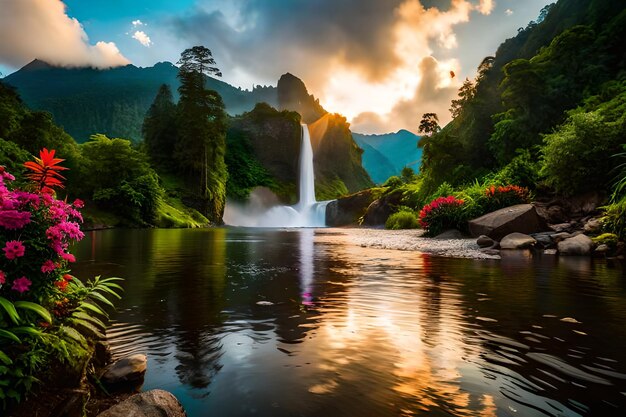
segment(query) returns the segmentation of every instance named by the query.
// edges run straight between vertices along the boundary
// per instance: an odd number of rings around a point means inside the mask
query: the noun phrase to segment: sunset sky
[[[248,89],[255,85],[274,85],[282,73],[290,72],[303,79],[309,89],[329,111],[342,113],[351,121],[354,132],[381,133],[406,128],[414,131],[423,112],[437,112],[443,124],[449,120],[449,104],[465,77],[474,77],[477,66],[485,56],[493,54],[500,43],[536,17],[548,0],[179,0],[0,0],[0,71],[6,75],[35,58],[62,65],[107,67],[131,63],[140,66],[150,66],[159,61],[176,62],[182,50],[201,43],[212,50],[226,82]]]

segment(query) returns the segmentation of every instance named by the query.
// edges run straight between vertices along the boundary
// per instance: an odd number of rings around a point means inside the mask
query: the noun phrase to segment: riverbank
[[[344,244],[347,242],[354,245],[373,248],[409,251],[416,251],[442,257],[480,259],[500,259],[500,255],[494,255],[483,252],[478,245],[475,238],[466,238],[460,239],[456,238],[438,239],[423,237],[424,233],[423,229],[392,230],[369,228],[330,228],[326,229],[318,229],[316,233],[316,242],[331,244],[338,243]]]

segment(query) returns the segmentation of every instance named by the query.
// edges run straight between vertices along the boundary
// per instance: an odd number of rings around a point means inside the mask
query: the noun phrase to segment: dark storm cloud
[[[345,65],[357,69],[369,79],[381,79],[398,64],[399,57],[395,56],[393,26],[396,18],[395,10],[402,0],[363,0],[356,2],[349,0],[291,1],[267,0],[234,3],[240,5],[236,19],[219,11],[208,11],[198,7],[190,14],[173,20],[174,33],[182,39],[203,44],[213,49],[215,54],[225,60],[224,66],[245,67],[252,66],[266,77],[275,77],[278,66],[283,72],[289,70],[303,77],[317,79],[315,71],[337,59]]]

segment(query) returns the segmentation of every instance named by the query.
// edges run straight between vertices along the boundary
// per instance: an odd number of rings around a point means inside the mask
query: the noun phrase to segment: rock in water
[[[594,244],[592,240],[587,236],[583,234],[582,234],[566,239],[558,243],[558,250],[560,254],[565,255],[577,255],[586,256],[591,254],[594,248]]]
[[[501,249],[525,249],[533,247],[537,241],[530,236],[522,233],[515,232],[507,235],[501,240],[500,245]]]
[[[182,406],[173,394],[166,391],[156,389],[135,395],[99,414],[97,417],[186,417],[186,413]]]
[[[548,228],[545,222],[537,213],[533,205],[529,204],[520,204],[495,211],[469,221],[469,229],[470,233],[474,238],[484,234],[493,239],[498,240],[507,235],[516,232],[528,234],[544,231]]]
[[[119,360],[108,366],[101,378],[102,382],[108,386],[138,382],[142,382],[147,366],[147,356],[143,354],[135,354]]]

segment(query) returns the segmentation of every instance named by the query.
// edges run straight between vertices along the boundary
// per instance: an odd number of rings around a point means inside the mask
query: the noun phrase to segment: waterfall
[[[330,201],[317,202],[315,196],[315,182],[312,145],[307,124],[301,124],[301,131],[302,142],[299,163],[299,202],[293,206],[273,206],[268,208],[251,196],[251,202],[243,206],[227,202],[224,217],[224,221],[227,225],[249,227],[326,227],[326,207]]]
[[[315,194],[314,169],[313,162],[313,153],[309,130],[306,124],[301,124],[302,135],[301,150],[299,164],[299,202],[297,206],[302,210],[315,204],[316,203]]]

